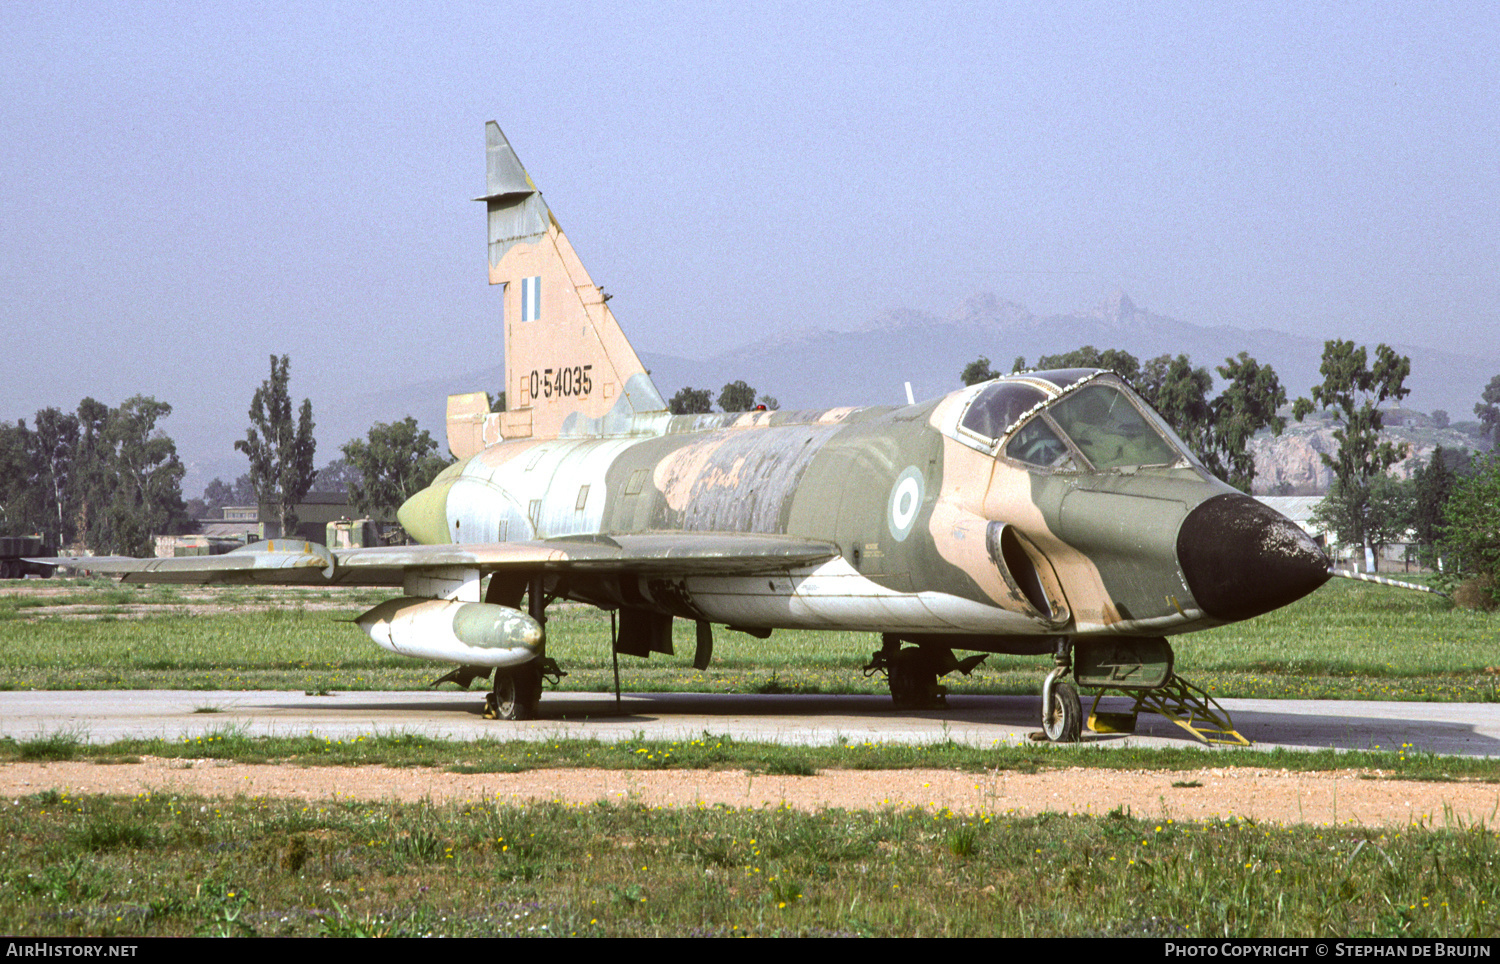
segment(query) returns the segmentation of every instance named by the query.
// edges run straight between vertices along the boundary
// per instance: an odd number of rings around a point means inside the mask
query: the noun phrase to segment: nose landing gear
[[[1076,685],[1065,677],[1072,671],[1072,641],[1066,637],[1060,637],[1054,657],[1055,667],[1049,674],[1043,684],[1041,713],[1042,735],[1048,741],[1056,743],[1074,743],[1080,740],[1082,728],[1081,702]]]

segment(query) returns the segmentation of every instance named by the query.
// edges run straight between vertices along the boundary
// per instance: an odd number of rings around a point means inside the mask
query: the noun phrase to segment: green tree
[[[1216,476],[1222,476],[1225,470],[1218,462],[1213,438],[1212,407],[1209,398],[1214,378],[1207,368],[1193,366],[1187,354],[1179,354],[1174,358],[1166,354],[1150,360],[1141,366],[1133,384],[1145,400],[1154,407]]]
[[[965,366],[960,375],[960,379],[965,386],[970,386],[991,380],[999,374],[992,370],[990,360],[985,356],[981,356]]]
[[[1038,369],[1098,368],[1109,369],[1134,384],[1140,371],[1140,362],[1135,356],[1126,351],[1115,349],[1099,350],[1093,346],[1085,346],[1070,352],[1040,357],[1037,364]]]
[[[58,506],[57,476],[53,473],[54,461],[47,456],[48,443],[39,432],[28,429],[24,420],[17,420],[14,425],[5,426],[0,443],[0,470],[3,474],[4,496],[4,516],[6,531],[17,534],[38,533],[55,538],[60,528]],[[39,419],[45,418],[47,412],[56,410],[45,410],[38,413]],[[66,461],[59,468],[65,479]]]
[[[755,408],[756,391],[742,379],[725,385],[718,397],[717,402],[721,410],[727,413],[733,413],[750,411]]]
[[[76,540],[97,553],[112,541],[107,507],[112,497],[111,461],[112,451],[105,437],[111,412],[109,407],[91,397],[84,397],[77,410],[80,428],[80,436],[73,472],[73,484]]]
[[[205,488],[201,500],[206,511],[212,511],[233,504],[233,489],[231,485],[216,477]]]
[[[253,483],[248,472],[237,477],[233,489],[233,500],[230,504],[241,506],[256,505],[256,495]]]
[[[1131,380],[1132,387],[1146,400],[1161,411],[1156,401],[1161,394],[1173,362],[1172,355],[1164,354],[1137,365],[1138,373]],[[1178,354],[1178,357],[1189,374],[1192,370],[1187,355]]]
[[[710,391],[706,389],[695,389],[685,386],[674,395],[669,402],[669,410],[673,415],[700,414],[712,412],[712,403]]]
[[[28,503],[33,484],[30,433],[22,419],[12,423],[0,424],[0,535],[14,535],[27,532],[30,510]]]
[[[347,459],[342,457],[333,460],[318,470],[310,491],[340,494],[347,494],[352,486],[362,481],[359,471]]]
[[[1313,387],[1310,398],[1297,398],[1293,412],[1298,421],[1319,408],[1332,412],[1336,427],[1333,437],[1340,447],[1335,455],[1321,454],[1322,461],[1335,473],[1335,491],[1348,516],[1350,541],[1362,549],[1370,546],[1371,527],[1376,520],[1372,517],[1371,492],[1375,479],[1403,457],[1405,449],[1379,438],[1383,422],[1378,405],[1388,399],[1400,400],[1410,393],[1403,384],[1410,371],[1410,361],[1382,343],[1377,347],[1373,366],[1369,363],[1366,349],[1347,340],[1326,341],[1320,370],[1325,381]]]
[[[156,427],[158,422],[171,414],[171,406],[148,396],[134,396],[109,412],[102,437],[103,465],[108,482],[108,496],[102,506],[103,525],[100,539],[90,545],[98,552],[143,556],[154,554],[154,536],[168,533],[185,510],[181,497],[181,481],[184,471],[172,440]]]
[[[357,513],[364,514],[394,512],[401,504],[428,484],[449,462],[437,454],[437,443],[426,430],[419,429],[415,418],[409,416],[395,423],[378,423],[369,430],[367,438],[348,441],[341,449],[350,466],[357,472],[359,480],[349,482],[350,501]]]
[[[1367,536],[1378,560],[1387,546],[1403,544],[1409,542],[1415,515],[1415,485],[1409,480],[1400,479],[1384,473],[1372,480],[1370,495],[1370,509],[1367,514]]]
[[[255,504],[256,497],[249,475],[246,473],[239,476],[232,485],[216,477],[205,488],[203,498],[206,508],[211,510],[226,506],[245,506]]]
[[[1426,464],[1416,468],[1412,477],[1414,487],[1412,521],[1414,537],[1424,563],[1430,566],[1437,566],[1436,551],[1445,534],[1444,515],[1458,477],[1457,467],[1461,461],[1469,462],[1466,453],[1446,451],[1437,445]]]
[[[760,394],[757,405],[771,411],[775,411],[780,409],[780,404],[779,399],[768,394]]]
[[[1211,442],[1205,460],[1219,477],[1246,493],[1251,492],[1256,472],[1253,455],[1249,452],[1249,442],[1261,429],[1270,428],[1278,437],[1286,427],[1286,419],[1276,413],[1287,401],[1286,393],[1271,365],[1262,366],[1243,351],[1235,358],[1226,359],[1225,364],[1217,367],[1217,374],[1228,383],[1211,404]]]
[[[1495,375],[1483,391],[1481,403],[1475,403],[1474,412],[1479,418],[1482,428],[1483,439],[1491,449],[1500,448],[1500,375]]]
[[[59,546],[72,542],[76,535],[72,507],[74,492],[72,474],[80,438],[80,428],[78,416],[54,408],[37,411],[35,419],[36,428],[32,435],[32,462],[39,499],[37,529],[50,535],[52,543]]]
[[[310,400],[304,399],[295,423],[289,391],[289,358],[284,354],[279,360],[272,355],[270,376],[254,394],[249,414],[251,424],[245,439],[235,441],[235,449],[245,453],[250,463],[250,476],[259,501],[276,507],[282,536],[295,535],[298,520],[293,507],[308,493],[315,476],[314,463],[315,447],[313,414]]]
[[[1486,596],[1491,607],[1500,600],[1500,527],[1495,520],[1500,519],[1500,454],[1493,452],[1476,459],[1476,471],[1472,475],[1456,479],[1444,512],[1443,535],[1439,542],[1439,550],[1445,560],[1445,574],[1450,582],[1457,580],[1473,580],[1478,591]]]
[[[92,399],[84,399],[77,415],[49,407],[36,413],[37,431],[28,430],[24,421],[0,427],[0,528],[9,533],[41,533],[60,546],[75,544],[85,533],[84,523],[89,517],[87,510],[92,505],[98,534],[107,530],[103,514],[118,484],[112,455],[103,437],[112,410]],[[93,547],[97,539],[84,542]],[[83,432],[87,416],[87,435]]]
[[[1351,499],[1337,479],[1329,492],[1314,510],[1312,518],[1326,529],[1335,533],[1341,544],[1369,546],[1378,561],[1387,545],[1406,543],[1413,528],[1416,509],[1416,489],[1412,482],[1382,474],[1372,479],[1361,500]]]
[[[1210,397],[1215,379],[1206,367],[1194,367],[1187,355],[1162,355],[1143,364],[1134,387],[1167,421],[1212,474],[1249,493],[1256,474],[1253,456],[1248,447],[1251,437],[1267,426],[1278,434],[1285,428],[1285,419],[1276,415],[1277,408],[1287,400],[1274,371],[1241,352],[1237,359],[1228,359],[1216,370],[1226,384],[1220,395]]]

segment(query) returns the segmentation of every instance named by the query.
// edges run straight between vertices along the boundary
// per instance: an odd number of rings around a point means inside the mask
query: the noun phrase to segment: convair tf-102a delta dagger
[[[940,676],[996,653],[1048,656],[1056,663],[1043,685],[1042,731],[1054,741],[1078,740],[1083,719],[1077,686],[1124,690],[1208,737],[1233,729],[1213,713],[1214,703],[1175,674],[1168,637],[1256,616],[1303,597],[1329,579],[1329,560],[1296,524],[1212,476],[1163,419],[1114,373],[1088,368],[1013,374],[909,406],[673,416],[499,126],[487,125],[488,280],[503,290],[506,411],[492,413],[485,392],[449,397],[448,444],[457,461],[399,509],[399,520],[418,546],[336,550],[298,541],[263,542],[223,556],[149,560],[72,560],[133,582],[230,582],[400,586],[405,592],[357,620],[374,641],[392,652],[458,664],[446,678],[463,684],[493,676],[487,715],[519,720],[536,714],[544,676],[557,673],[558,643],[545,632],[547,603],[563,598],[619,612],[615,651],[638,656],[671,652],[674,619],[696,623],[697,668],[709,665],[715,624],[762,637],[777,629],[869,631],[883,639],[867,670],[884,670],[898,706],[926,706],[941,698]]]

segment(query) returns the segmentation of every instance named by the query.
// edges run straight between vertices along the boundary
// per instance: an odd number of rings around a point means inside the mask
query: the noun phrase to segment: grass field
[[[390,595],[386,591],[243,588],[209,591],[171,587],[129,587],[106,581],[31,580],[0,593],[0,689],[78,689],[105,688],[362,690],[423,688],[445,670],[441,665],[395,657],[375,647],[348,620]],[[1179,672],[1220,697],[1491,701],[1500,697],[1500,623],[1489,614],[1454,609],[1440,597],[1337,579],[1295,605],[1251,621],[1174,639]],[[692,625],[679,619],[676,657],[621,658],[622,686],[632,691],[795,692],[883,692],[883,678],[866,679],[859,670],[880,643],[874,634],[779,631],[767,641],[718,629],[714,664],[703,674],[692,669]],[[562,689],[602,691],[612,687],[608,615],[585,607],[556,605],[549,610],[550,652],[569,672]],[[992,657],[970,677],[945,678],[952,692],[1034,694],[1049,664],[1045,658]]]
[[[78,796],[54,790],[19,799],[0,810],[0,932],[27,935],[420,936],[1051,936],[1494,936],[1498,929],[1500,839],[1491,831],[1410,827],[1395,833],[1349,827],[1277,827],[1239,821],[1192,824],[1138,819],[1123,810],[1098,818],[1054,814],[1009,818],[895,809],[870,812],[540,804],[527,807],[196,798],[152,793],[130,799]]]
[[[1495,936],[1500,836],[1492,829],[1285,827],[1242,821],[1195,823],[1061,814],[965,816],[920,810],[818,811],[580,806],[209,799],[158,793],[126,799],[45,791],[0,805],[0,932],[36,935],[620,936],[933,935],[1258,936]],[[425,687],[442,667],[394,657],[371,645],[347,620],[386,597],[384,592],[244,589],[216,592],[95,582],[32,582],[0,591],[0,688],[178,688],[395,689]],[[1175,640],[1180,670],[1218,695],[1493,700],[1500,657],[1493,617],[1450,609],[1441,599],[1340,581],[1293,606],[1259,620]],[[89,746],[65,733],[0,743],[0,762],[81,759],[116,763],[144,755],[314,765],[380,764],[491,773],[549,766],[632,768],[729,767],[793,775],[838,768],[928,767],[1033,771],[1060,765],[1166,769],[1202,767],[1196,750],[1063,751],[1044,745],[981,750],[956,745],[792,747],[712,742],[455,742],[416,737],[250,739],[231,728],[200,738]],[[878,641],[868,634],[779,632],[768,641],[720,631],[714,667],[702,674],[691,670],[691,627],[681,624],[677,657],[622,661],[625,686],[636,690],[882,692],[858,670]],[[1216,764],[1315,770],[1356,767],[1387,778],[1495,781],[1494,761],[1392,752],[1217,755]],[[573,690],[611,686],[608,615],[559,605],[548,628]],[[1036,693],[1046,660],[993,658],[970,678],[950,681],[955,692]]]

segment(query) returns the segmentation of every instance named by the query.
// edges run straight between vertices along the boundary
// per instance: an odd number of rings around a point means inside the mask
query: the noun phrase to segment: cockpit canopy
[[[1036,467],[1064,471],[1103,471],[1143,466],[1197,466],[1197,460],[1173,430],[1114,373],[1093,369],[1069,369],[1008,375],[987,384],[972,398],[959,423],[959,431],[971,440],[985,443],[999,455]]]

